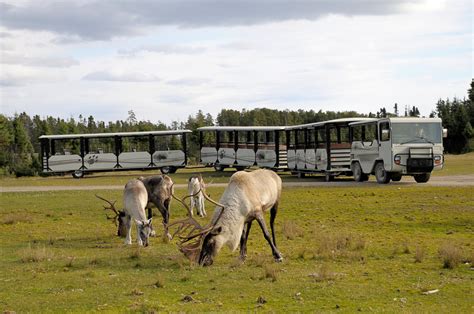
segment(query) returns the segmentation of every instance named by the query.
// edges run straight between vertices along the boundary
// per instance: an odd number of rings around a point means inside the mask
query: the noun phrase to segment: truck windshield
[[[434,144],[441,143],[441,123],[392,123],[392,142],[395,144],[422,143],[430,143]]]

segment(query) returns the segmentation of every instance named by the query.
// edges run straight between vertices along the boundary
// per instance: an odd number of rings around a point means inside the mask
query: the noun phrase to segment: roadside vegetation
[[[252,228],[248,244],[248,259],[242,264],[238,259],[238,252],[231,253],[226,247],[222,250],[213,266],[205,268],[190,264],[178,251],[174,243],[163,243],[160,237],[151,239],[150,247],[125,246],[122,239],[116,237],[116,227],[105,218],[101,201],[94,197],[95,193],[121,203],[121,191],[54,191],[38,193],[2,193],[0,200],[0,310],[21,312],[148,311],[192,312],[213,311],[328,311],[339,309],[346,311],[431,312],[472,312],[472,300],[468,297],[472,292],[474,204],[473,187],[387,186],[360,186],[355,187],[286,188],[283,192],[281,205],[276,221],[277,243],[284,257],[283,263],[274,263],[270,250],[257,225]],[[171,212],[172,220],[185,216],[185,210],[174,201]],[[209,192],[217,200],[224,188],[210,187]],[[158,230],[162,230],[158,215],[154,220]],[[184,195],[185,189],[177,189],[177,195]],[[209,205],[208,214],[214,212]]]

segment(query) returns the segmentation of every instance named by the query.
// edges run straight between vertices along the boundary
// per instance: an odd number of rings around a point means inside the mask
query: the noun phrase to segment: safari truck
[[[442,169],[444,163],[442,138],[446,136],[446,131],[442,129],[441,119],[437,118],[384,118],[367,121],[362,121],[350,123],[351,159],[351,168],[354,180],[360,182],[368,180],[370,174],[374,174],[378,183],[385,184],[394,181],[400,181],[403,176],[413,176],[417,183],[424,183],[429,181],[432,171]]]

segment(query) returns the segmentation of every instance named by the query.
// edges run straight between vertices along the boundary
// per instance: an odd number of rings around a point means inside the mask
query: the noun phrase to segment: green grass
[[[468,153],[460,155],[445,155],[445,164],[442,170],[433,172],[433,175],[439,176],[460,175],[470,174],[474,174],[474,152],[470,152],[472,153]]]
[[[159,238],[152,238],[150,247],[125,246],[115,234],[115,226],[105,219],[101,202],[94,197],[94,191],[26,193],[2,193],[0,202],[0,310],[22,312],[92,312],[96,311],[119,312],[133,311],[146,312],[158,311],[189,312],[224,311],[313,312],[342,310],[346,312],[364,311],[409,312],[472,312],[472,275],[474,204],[472,187],[434,187],[418,185],[406,187],[377,185],[354,187],[292,188],[283,190],[281,206],[276,222],[277,242],[284,257],[283,264],[274,263],[269,248],[256,223],[252,228],[248,244],[248,260],[242,264],[237,261],[238,253],[223,249],[212,267],[204,268],[192,265],[177,251],[176,245],[163,243]],[[172,220],[185,216],[185,210],[174,202],[172,206]],[[121,200],[121,191],[102,191],[104,197]],[[445,266],[448,256],[460,261],[451,268]],[[209,192],[216,198],[223,192],[223,188],[210,188]],[[426,295],[422,292],[439,289],[438,293]],[[184,188],[176,192],[183,195]]]

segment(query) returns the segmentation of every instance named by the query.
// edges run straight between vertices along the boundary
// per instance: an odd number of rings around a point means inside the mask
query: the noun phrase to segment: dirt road
[[[413,179],[408,177],[404,178],[399,182],[392,182],[388,185],[407,186],[413,185],[416,186],[450,186],[454,187],[465,186],[474,186],[474,175],[458,175],[454,176],[446,176],[432,177],[428,183],[422,184],[417,184]],[[113,185],[109,186],[103,185],[88,185],[86,186],[28,186],[6,187],[0,187],[0,193],[13,192],[30,192],[53,191],[89,190],[119,190],[123,189],[123,185]],[[348,179],[337,179],[333,182],[326,182],[321,178],[304,178],[297,182],[283,182],[284,187],[309,187],[328,186],[332,187],[367,186],[380,186],[375,181],[371,181],[362,183],[358,183]],[[227,183],[213,183],[212,187],[225,187]],[[185,188],[186,184],[176,184],[175,188]]]

